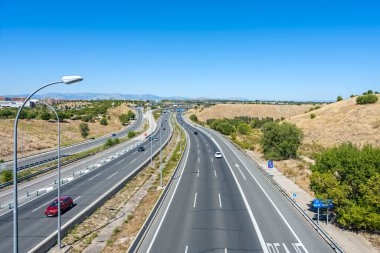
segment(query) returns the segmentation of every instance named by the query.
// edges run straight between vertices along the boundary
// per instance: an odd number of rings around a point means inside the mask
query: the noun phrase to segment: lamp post
[[[40,101],[41,104],[43,104],[53,111],[56,116],[58,125],[58,151],[57,162],[58,184],[58,217],[57,232],[58,230],[57,237],[58,249],[61,249],[61,211],[60,213],[61,208],[61,204],[60,200],[61,196],[60,190],[61,186],[61,179],[60,160],[60,156],[61,158],[60,151],[61,147],[60,143],[60,120],[57,111],[51,106],[44,102]]]
[[[84,80],[81,76],[64,76],[61,81],[50,83],[41,87],[28,96],[19,109],[15,119],[14,126],[14,145],[13,168],[13,253],[19,253],[18,236],[18,197],[17,176],[17,130],[19,117],[21,112],[25,105],[30,99],[31,97],[39,91],[45,88],[53,85],[62,83],[70,84]]]
[[[160,126],[160,184],[161,188],[163,186],[162,165],[162,142],[161,144],[162,136],[161,138],[162,127],[163,125],[161,121]],[[161,120],[162,122],[162,119]]]

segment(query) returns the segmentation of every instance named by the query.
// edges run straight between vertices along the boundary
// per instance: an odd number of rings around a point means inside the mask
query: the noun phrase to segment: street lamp
[[[57,170],[58,176],[58,217],[57,232],[58,230],[57,237],[58,249],[61,249],[61,205],[60,201],[61,195],[60,191],[61,185],[61,179],[60,160],[60,156],[61,158],[60,151],[61,148],[60,143],[60,120],[58,114],[54,108],[46,103],[41,101],[38,102],[42,104],[43,104],[53,111],[55,114],[57,119],[58,127],[58,153],[57,160],[58,164],[57,166],[58,172]]]
[[[162,130],[163,125],[161,121],[160,132],[160,184],[161,188],[163,186],[163,182],[162,167],[162,146],[161,139],[162,141],[161,133],[163,129]],[[162,122],[162,117],[161,120]]]
[[[21,112],[25,105],[30,99],[31,97],[39,91],[45,88],[53,85],[62,83],[69,84],[82,81],[84,79],[80,76],[64,76],[61,81],[50,83],[41,87],[34,92],[28,96],[19,109],[15,119],[14,126],[14,146],[13,169],[13,224],[13,252],[18,253],[19,249],[18,244],[18,197],[17,176],[17,130],[19,117]]]

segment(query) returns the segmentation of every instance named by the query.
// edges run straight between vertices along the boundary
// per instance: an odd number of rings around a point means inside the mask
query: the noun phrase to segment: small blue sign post
[[[313,207],[318,209],[317,222],[318,225],[319,223],[319,209],[322,208],[326,208],[327,210],[327,218],[326,223],[328,223],[328,209],[330,209],[334,207],[333,202],[332,204],[332,199],[328,199],[324,200],[314,199],[313,202]]]
[[[294,201],[295,199],[297,195],[298,194],[294,193],[292,194]]]
[[[268,160],[268,169],[270,169],[274,167],[274,164],[273,160]]]

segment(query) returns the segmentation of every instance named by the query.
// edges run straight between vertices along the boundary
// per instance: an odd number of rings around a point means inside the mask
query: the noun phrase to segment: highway
[[[146,162],[150,160],[150,142],[147,141],[124,154],[112,160],[100,167],[64,185],[61,191],[63,195],[71,196],[74,200],[75,206],[70,210],[66,212],[62,215],[62,225],[63,227],[88,207],[115,187],[119,183],[126,180],[136,169]],[[19,240],[20,252],[28,252],[56,232],[57,219],[53,217],[45,217],[44,212],[47,206],[57,195],[57,191],[53,190],[41,196],[19,206]],[[0,215],[0,252],[11,252],[13,243],[12,237],[13,227],[13,213],[10,211]],[[171,127],[169,124],[169,114],[164,114],[162,122],[163,126],[166,130],[162,132],[162,144],[169,139],[171,132]],[[158,151],[160,142],[156,141],[153,146],[153,152]],[[139,146],[143,146],[147,149],[141,153],[137,151]],[[153,137],[159,137],[159,129],[152,134]]]
[[[195,128],[185,121],[179,118],[189,137],[188,146],[182,163],[177,173],[176,178],[150,227],[136,252],[142,253],[181,252],[253,252],[280,253],[333,252],[329,245],[323,240],[298,212],[258,169],[255,164],[247,158],[221,135],[212,131],[199,127]],[[216,151],[221,151],[224,156],[220,159],[216,159],[214,155]],[[198,135],[194,135],[194,131],[198,131]]]
[[[86,141],[69,146],[61,148],[61,156],[67,156],[85,151],[99,146],[103,145],[106,139],[110,138],[110,133],[109,135],[103,136],[95,139],[91,139]],[[57,157],[57,151],[55,150],[46,152],[26,157],[18,160],[18,168],[22,168],[23,166],[31,164],[40,162],[45,160],[52,159]],[[118,138],[126,137],[129,131],[136,131],[142,127],[144,122],[143,113],[141,108],[135,109],[136,115],[136,120],[129,126],[124,128],[116,133]],[[11,169],[13,165],[13,161],[9,161],[2,164],[2,169]]]

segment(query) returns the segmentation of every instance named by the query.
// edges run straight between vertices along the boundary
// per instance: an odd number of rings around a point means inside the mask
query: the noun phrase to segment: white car
[[[222,158],[222,156],[221,152],[217,151],[219,152],[215,152],[215,158]]]

